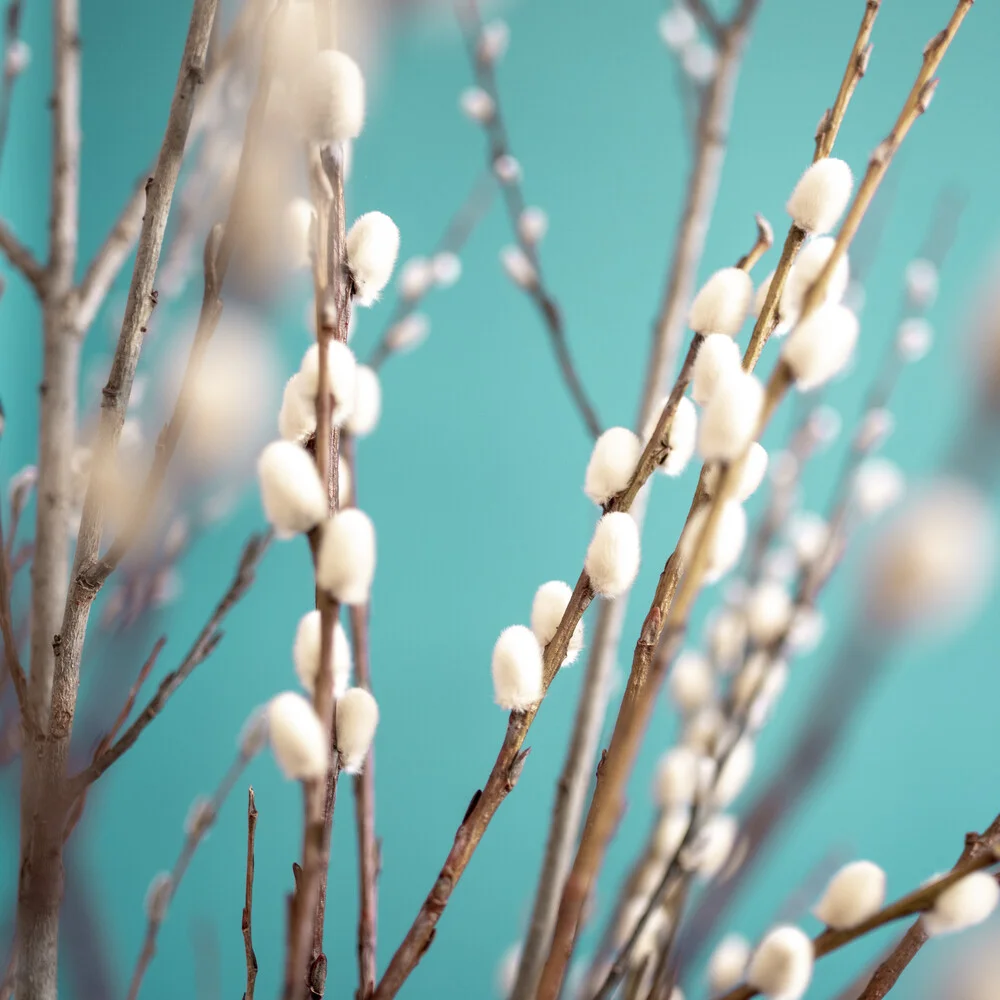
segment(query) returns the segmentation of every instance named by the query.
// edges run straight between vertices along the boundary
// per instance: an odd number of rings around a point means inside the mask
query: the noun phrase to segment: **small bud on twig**
[[[612,599],[620,596],[630,588],[638,572],[640,560],[640,542],[638,529],[635,522],[629,514],[624,512],[612,512],[601,518],[597,525],[586,554],[585,567],[595,593]]]
[[[269,729],[272,750],[281,769],[287,778],[301,780],[318,779],[325,776],[329,757],[327,741],[322,724],[311,704],[299,694],[292,692],[285,692],[272,699],[268,707]]]
[[[543,695],[543,669],[542,650],[533,632],[524,626],[516,625],[507,628],[499,636],[494,647],[491,666],[496,704],[506,710],[525,710],[540,701]]]
[[[794,188],[786,207],[795,224],[808,233],[823,234],[832,230],[846,208],[853,188],[853,176],[849,166],[842,160],[826,156],[808,167]]]
[[[275,441],[264,448],[258,461],[258,474],[264,511],[278,538],[289,538],[298,533],[309,531],[327,516],[327,496],[312,457],[298,445],[287,441]]]

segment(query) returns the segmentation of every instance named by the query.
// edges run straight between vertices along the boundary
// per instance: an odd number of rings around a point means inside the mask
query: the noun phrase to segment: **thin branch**
[[[18,654],[18,645],[13,626],[11,607],[11,581],[12,577],[7,548],[4,542],[2,517],[0,513],[0,633],[4,648],[4,661],[13,685],[23,726],[28,734],[33,734],[37,725],[28,695],[28,682]]]
[[[556,300],[544,282],[537,247],[523,236],[519,222],[526,205],[519,178],[501,179],[501,185],[512,231],[520,247],[532,265],[535,279],[527,290],[543,319],[564,381],[572,399],[591,437],[596,439],[601,434],[601,425],[591,401],[583,385],[570,352],[561,311]],[[513,155],[503,117],[493,60],[482,55],[479,43],[482,25],[476,0],[458,0],[456,10],[464,34],[469,57],[479,85],[490,97],[493,103],[493,111],[484,127],[488,142],[488,164],[491,170],[501,157]]]
[[[258,965],[252,942],[252,912],[255,856],[255,835],[258,815],[253,788],[248,789],[246,875],[245,882],[245,903],[242,913],[241,923],[245,949],[246,965],[246,987],[243,1000],[254,1000],[254,991]]]
[[[158,934],[170,905],[198,847],[218,817],[218,813],[252,758],[255,749],[248,753],[242,745],[239,753],[210,799],[195,810],[195,816],[189,817],[185,840],[179,855],[167,878],[158,889],[152,889],[151,898],[147,898],[147,927],[142,948],[131,978],[126,1000],[137,1000],[145,974],[155,954]]]
[[[39,298],[44,297],[46,289],[47,275],[44,267],[37,259],[30,249],[20,241],[6,223],[0,220],[0,248],[12,266],[19,271],[32,287]]]
[[[710,35],[715,44],[721,46],[725,41],[725,32],[728,26],[722,24],[704,0],[685,0],[684,4],[692,14],[706,33]]]
[[[6,146],[13,92],[16,81],[24,68],[24,65],[16,66],[11,58],[12,51],[20,44],[20,26],[22,10],[22,0],[10,0],[7,6],[4,21],[3,52],[4,65],[3,70],[2,94],[0,94],[0,162]]]
[[[80,794],[133,746],[146,728],[162,711],[168,700],[199,664],[209,657],[222,638],[221,624],[230,611],[246,594],[254,582],[257,568],[271,541],[271,532],[252,536],[244,546],[234,578],[180,665],[163,679],[155,694],[136,719],[115,742],[68,782],[71,794]]]
[[[931,909],[940,895],[957,882],[971,873],[995,865],[1000,858],[996,843],[981,839],[981,850],[970,851],[969,856],[960,861],[949,873],[914,891],[882,909],[870,918],[847,930],[835,930],[828,928],[813,938],[813,957],[819,959],[886,925],[909,916],[924,913]],[[749,1000],[761,992],[745,983],[723,994],[718,1000]],[[1000,825],[999,815],[993,825]]]

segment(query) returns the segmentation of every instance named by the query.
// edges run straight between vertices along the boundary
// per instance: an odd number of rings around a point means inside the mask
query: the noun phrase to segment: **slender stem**
[[[543,278],[537,246],[523,236],[519,222],[526,205],[519,178],[500,181],[513,234],[533,267],[534,280],[527,291],[543,319],[564,382],[590,436],[595,439],[601,434],[601,423],[583,384],[570,351],[561,310]],[[511,155],[511,148],[503,116],[493,60],[482,56],[479,45],[482,24],[476,0],[458,0],[456,10],[464,32],[468,53],[479,85],[490,97],[493,103],[493,112],[484,126],[488,141],[488,164],[491,169],[500,157]]]
[[[231,765],[209,801],[199,811],[187,832],[184,843],[163,890],[163,896],[152,905],[148,905],[147,926],[142,948],[131,978],[126,1000],[137,1000],[143,980],[155,954],[158,935],[170,905],[198,847],[218,817],[219,811],[252,758],[241,748],[237,757]]]
[[[4,17],[3,51],[4,69],[2,85],[2,94],[0,94],[0,162],[6,146],[14,85],[20,74],[20,69],[15,70],[10,63],[11,48],[20,42],[20,24],[23,4],[21,0],[9,0]]]
[[[46,292],[48,278],[45,267],[40,263],[30,249],[21,242],[5,222],[0,221],[0,248],[13,267],[17,269],[33,288],[39,298],[43,298]]]
[[[22,723],[27,733],[33,737],[36,727],[35,717],[28,696],[28,682],[18,654],[18,646],[12,619],[11,604],[11,571],[7,546],[4,542],[2,515],[0,515],[0,635],[4,648],[4,661],[11,679],[17,700]]]
[[[245,902],[242,914],[241,926],[244,941],[246,964],[246,986],[243,1000],[254,1000],[254,992],[258,966],[252,940],[252,916],[255,861],[255,837],[258,814],[253,788],[248,788],[246,872],[245,881]]]

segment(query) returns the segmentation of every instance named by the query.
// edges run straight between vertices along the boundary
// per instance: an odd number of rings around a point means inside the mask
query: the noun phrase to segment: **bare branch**
[[[33,254],[15,235],[5,222],[0,221],[0,248],[13,267],[18,270],[30,284],[39,298],[44,297],[46,286],[46,272],[44,267]]]
[[[705,0],[684,0],[684,5],[688,8],[705,32],[710,35],[714,43],[721,45],[725,39],[725,27],[718,19],[708,6]]]
[[[2,519],[0,514],[0,633],[4,648],[4,660],[16,695],[23,726],[29,735],[33,735],[37,725],[28,695],[28,682],[18,654],[18,645],[14,630],[11,609],[11,570],[7,547],[4,542]]]
[[[246,965],[246,986],[243,1000],[254,1000],[254,994],[258,965],[252,941],[252,913],[255,860],[255,835],[258,815],[253,788],[251,786],[248,790],[246,874],[245,885],[245,903],[242,913],[241,923],[245,949]]]

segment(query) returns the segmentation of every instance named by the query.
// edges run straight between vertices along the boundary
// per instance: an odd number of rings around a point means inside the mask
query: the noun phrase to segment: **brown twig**
[[[486,214],[495,196],[497,184],[492,170],[484,170],[477,177],[467,196],[456,211],[434,249],[433,254],[448,253],[458,254],[465,245],[475,228]],[[376,345],[365,363],[378,372],[396,349],[393,345],[393,336],[400,323],[413,314],[427,292],[411,297],[399,296],[395,307]]]
[[[219,811],[252,758],[255,749],[249,752],[242,745],[239,753],[210,799],[196,809],[196,815],[189,817],[185,840],[179,855],[157,899],[147,899],[147,927],[141,951],[131,978],[126,1000],[137,1000],[144,977],[155,954],[157,937],[170,905],[198,847],[217,818]]]
[[[521,234],[519,223],[526,204],[519,179],[500,180],[512,231],[522,251],[531,263],[535,278],[527,290],[543,319],[564,382],[590,436],[595,439],[601,434],[601,424],[583,384],[570,351],[561,310],[543,278],[537,247]],[[493,103],[493,112],[483,126],[488,140],[488,165],[492,168],[501,157],[511,156],[511,148],[502,112],[493,60],[483,54],[479,45],[482,25],[476,0],[457,0],[456,9],[478,84],[490,97]]]
[[[37,259],[30,249],[20,241],[7,224],[0,220],[0,249],[14,268],[18,270],[29,283],[39,297],[44,297],[47,280],[45,267]]]
[[[221,624],[232,609],[246,594],[254,582],[257,568],[273,537],[268,533],[261,535],[253,535],[244,545],[236,572],[229,586],[179,666],[164,678],[154,695],[136,719],[121,736],[85,768],[69,780],[70,794],[80,794],[133,746],[146,728],[162,711],[168,700],[199,664],[209,657],[222,638]]]
[[[248,788],[246,876],[245,881],[245,903],[242,913],[241,927],[244,940],[246,964],[246,986],[243,1000],[254,1000],[254,991],[258,965],[252,941],[252,908],[253,900],[255,835],[258,815],[253,788]]]
[[[2,515],[0,513],[0,635],[4,648],[4,661],[14,689],[22,722],[27,734],[33,735],[36,723],[28,695],[28,682],[18,654],[18,646],[13,625],[11,607],[11,580],[12,576],[7,547],[4,542]]]
[[[813,938],[813,954],[816,959],[823,957],[884,926],[905,917],[923,913],[931,909],[940,895],[957,882],[971,873],[995,865],[1000,858],[996,844],[983,838],[978,838],[981,850],[973,850],[947,874],[921,887],[882,909],[870,918],[847,930],[835,930],[828,928]],[[758,990],[751,986],[744,984],[733,988],[717,1000],[747,1000],[759,994]],[[1000,828],[1000,815],[992,825]]]

